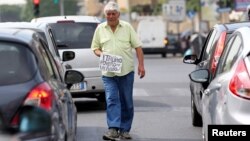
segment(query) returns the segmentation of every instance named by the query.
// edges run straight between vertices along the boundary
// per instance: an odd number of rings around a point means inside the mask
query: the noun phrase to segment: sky
[[[0,5],[3,4],[25,4],[26,0],[0,0]]]

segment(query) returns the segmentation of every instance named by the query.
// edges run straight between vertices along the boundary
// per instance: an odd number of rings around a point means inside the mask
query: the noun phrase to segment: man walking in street
[[[137,57],[138,63],[138,67],[137,72],[140,78],[143,78],[145,75],[144,62],[143,52],[141,46],[142,45],[135,31],[132,26],[128,23],[119,19],[120,15],[120,11],[117,2],[109,1],[104,8],[104,12],[107,21],[102,23],[98,26],[96,30],[93,38],[91,47],[94,52],[100,59],[100,68],[102,71],[102,78],[105,90],[107,109],[106,108],[108,130],[103,136],[103,140],[113,140],[120,137],[122,139],[132,139],[129,133],[130,132],[134,115],[133,96],[134,72],[134,61],[133,54],[132,50],[135,49]]]

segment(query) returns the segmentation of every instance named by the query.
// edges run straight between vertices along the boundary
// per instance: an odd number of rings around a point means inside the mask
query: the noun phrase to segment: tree
[[[0,22],[14,22],[19,21],[21,20],[20,15],[21,14],[19,14],[22,9],[22,7],[17,5],[0,5]]]
[[[188,11],[192,11],[199,12],[201,7],[200,0],[187,0],[186,3],[186,10]]]
[[[54,3],[53,0],[40,0],[39,9],[39,15],[40,17],[47,16],[53,16],[60,15],[59,3],[57,4]],[[33,18],[34,18],[33,0],[26,0],[27,2],[25,6],[22,11],[21,15],[21,19],[24,21],[29,21]],[[64,0],[64,14],[67,15],[76,15],[79,9],[79,7],[77,5],[78,0]]]

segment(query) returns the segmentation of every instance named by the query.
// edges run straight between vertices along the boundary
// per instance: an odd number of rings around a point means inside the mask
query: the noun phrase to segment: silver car
[[[215,124],[245,124],[250,124],[250,109],[249,111],[250,103],[250,55],[249,57],[250,49],[250,42],[249,38],[250,28],[248,27],[243,27],[236,30],[231,36],[227,43],[220,59],[218,65],[215,75],[215,77],[211,82],[208,87],[204,90],[202,100],[202,106],[203,134],[204,140],[207,141],[208,139],[208,125]],[[196,82],[203,83],[207,82],[211,74],[207,69],[201,69],[193,72],[189,75],[192,80]]]
[[[55,38],[56,43],[60,53],[64,51],[75,51],[75,58],[67,63],[71,65],[72,69],[80,71],[85,77],[84,81],[78,84],[72,85],[71,92],[73,97],[81,97],[96,98],[100,101],[105,101],[105,94],[103,85],[101,77],[101,72],[99,68],[99,58],[95,56],[93,52],[90,47],[91,47],[92,38],[95,30],[97,26],[100,22],[98,18],[91,16],[53,16],[49,17],[42,17],[34,19],[30,22],[35,23],[47,23],[50,27]]]

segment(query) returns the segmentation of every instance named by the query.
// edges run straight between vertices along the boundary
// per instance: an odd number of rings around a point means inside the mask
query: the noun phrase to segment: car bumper
[[[85,83],[85,88],[83,89],[71,89],[70,91],[72,95],[72,97],[98,97],[100,93],[101,94],[104,93],[104,89],[103,84],[101,77],[95,77],[93,78],[85,78],[83,83]]]

